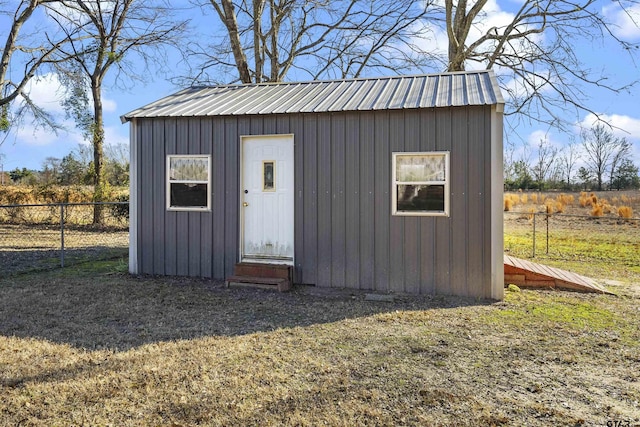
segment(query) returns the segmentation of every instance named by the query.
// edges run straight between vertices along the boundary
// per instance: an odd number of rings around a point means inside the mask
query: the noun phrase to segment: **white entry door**
[[[271,135],[267,136],[242,136],[242,159],[241,212],[242,235],[241,260],[247,262],[271,262],[293,264],[294,244],[294,158],[293,135]]]

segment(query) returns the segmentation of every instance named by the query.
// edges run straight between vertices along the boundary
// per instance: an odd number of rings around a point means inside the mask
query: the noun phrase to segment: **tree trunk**
[[[261,83],[264,69],[264,48],[262,38],[262,28],[261,23],[265,0],[253,0],[253,23],[254,27],[253,31],[254,45],[255,69],[255,83]]]
[[[231,0],[221,0],[223,8],[221,12],[218,6],[216,7],[228,31],[231,47],[239,74],[240,79],[242,83],[251,83],[252,81],[246,57],[243,50],[239,34],[238,25],[234,8]],[[214,0],[212,0],[212,5],[217,6]]]
[[[97,79],[92,79],[92,92],[94,103],[94,126],[92,130],[92,137],[94,169],[94,194],[93,198],[94,202],[104,202],[107,195],[107,184],[104,177],[104,155],[103,150],[104,136],[103,107],[101,97],[101,82]],[[100,225],[104,224],[103,205],[97,203],[94,207],[93,225]]]

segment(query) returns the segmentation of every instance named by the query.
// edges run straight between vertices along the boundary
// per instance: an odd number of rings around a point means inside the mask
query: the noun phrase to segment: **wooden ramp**
[[[536,288],[538,289],[547,288],[569,290],[583,292],[592,292],[597,293],[612,294],[593,280],[593,279],[564,270],[505,255],[504,258],[504,277],[505,285],[512,284],[526,288]]]

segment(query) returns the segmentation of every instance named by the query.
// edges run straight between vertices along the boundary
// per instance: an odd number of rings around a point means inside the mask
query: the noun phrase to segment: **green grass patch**
[[[556,324],[576,329],[602,330],[614,327],[623,320],[615,313],[608,309],[599,307],[589,300],[585,301],[564,297],[553,297],[540,298],[536,292],[526,291],[518,293],[507,293],[505,297],[511,308],[494,311],[488,316],[488,320],[492,322],[514,326],[530,324]]]
[[[573,230],[555,230],[549,235],[548,254],[546,236],[544,231],[537,231],[536,236],[535,260],[552,266],[568,269],[574,272],[599,279],[609,279],[636,282],[640,281],[640,236],[636,228],[628,228],[607,233],[595,232],[577,232]],[[507,254],[527,259],[532,259],[533,251],[533,242],[531,230],[512,228],[507,228],[504,237],[504,247]]]

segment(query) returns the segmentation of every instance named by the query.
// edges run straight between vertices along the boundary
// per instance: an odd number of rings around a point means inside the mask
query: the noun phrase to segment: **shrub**
[[[513,207],[513,202],[511,197],[507,196],[505,196],[504,199],[504,211],[506,212],[511,211],[511,210]]]
[[[624,218],[633,218],[633,209],[629,206],[622,206],[618,208],[618,213],[619,217]]]
[[[598,204],[594,204],[591,211],[591,216],[598,217],[599,217],[603,215],[603,210],[602,206]]]
[[[545,203],[545,209],[547,214],[552,214],[554,209],[553,202],[547,201],[549,202]]]
[[[109,205],[112,212],[113,217],[117,219],[122,222],[125,222],[129,217],[129,194],[122,194],[117,196],[116,196],[114,201],[119,202],[127,202],[127,204],[119,204]]]
[[[587,202],[589,201],[590,203],[590,198],[583,192],[581,192],[579,199],[579,205],[582,207],[587,207]]]
[[[532,203],[536,204],[538,201],[538,194],[535,193],[531,195],[531,197]]]
[[[573,205],[575,201],[575,199],[573,195],[567,195],[563,193],[556,197],[557,202],[562,204],[563,205]]]
[[[534,219],[535,215],[535,210],[532,206],[528,211],[529,213],[528,218],[531,222]]]
[[[522,194],[520,197],[520,199],[523,204],[527,204],[528,202],[528,195],[526,194]]]
[[[35,202],[33,195],[30,189],[21,187],[13,186],[5,186],[0,188],[0,204],[13,205],[30,204]]]

